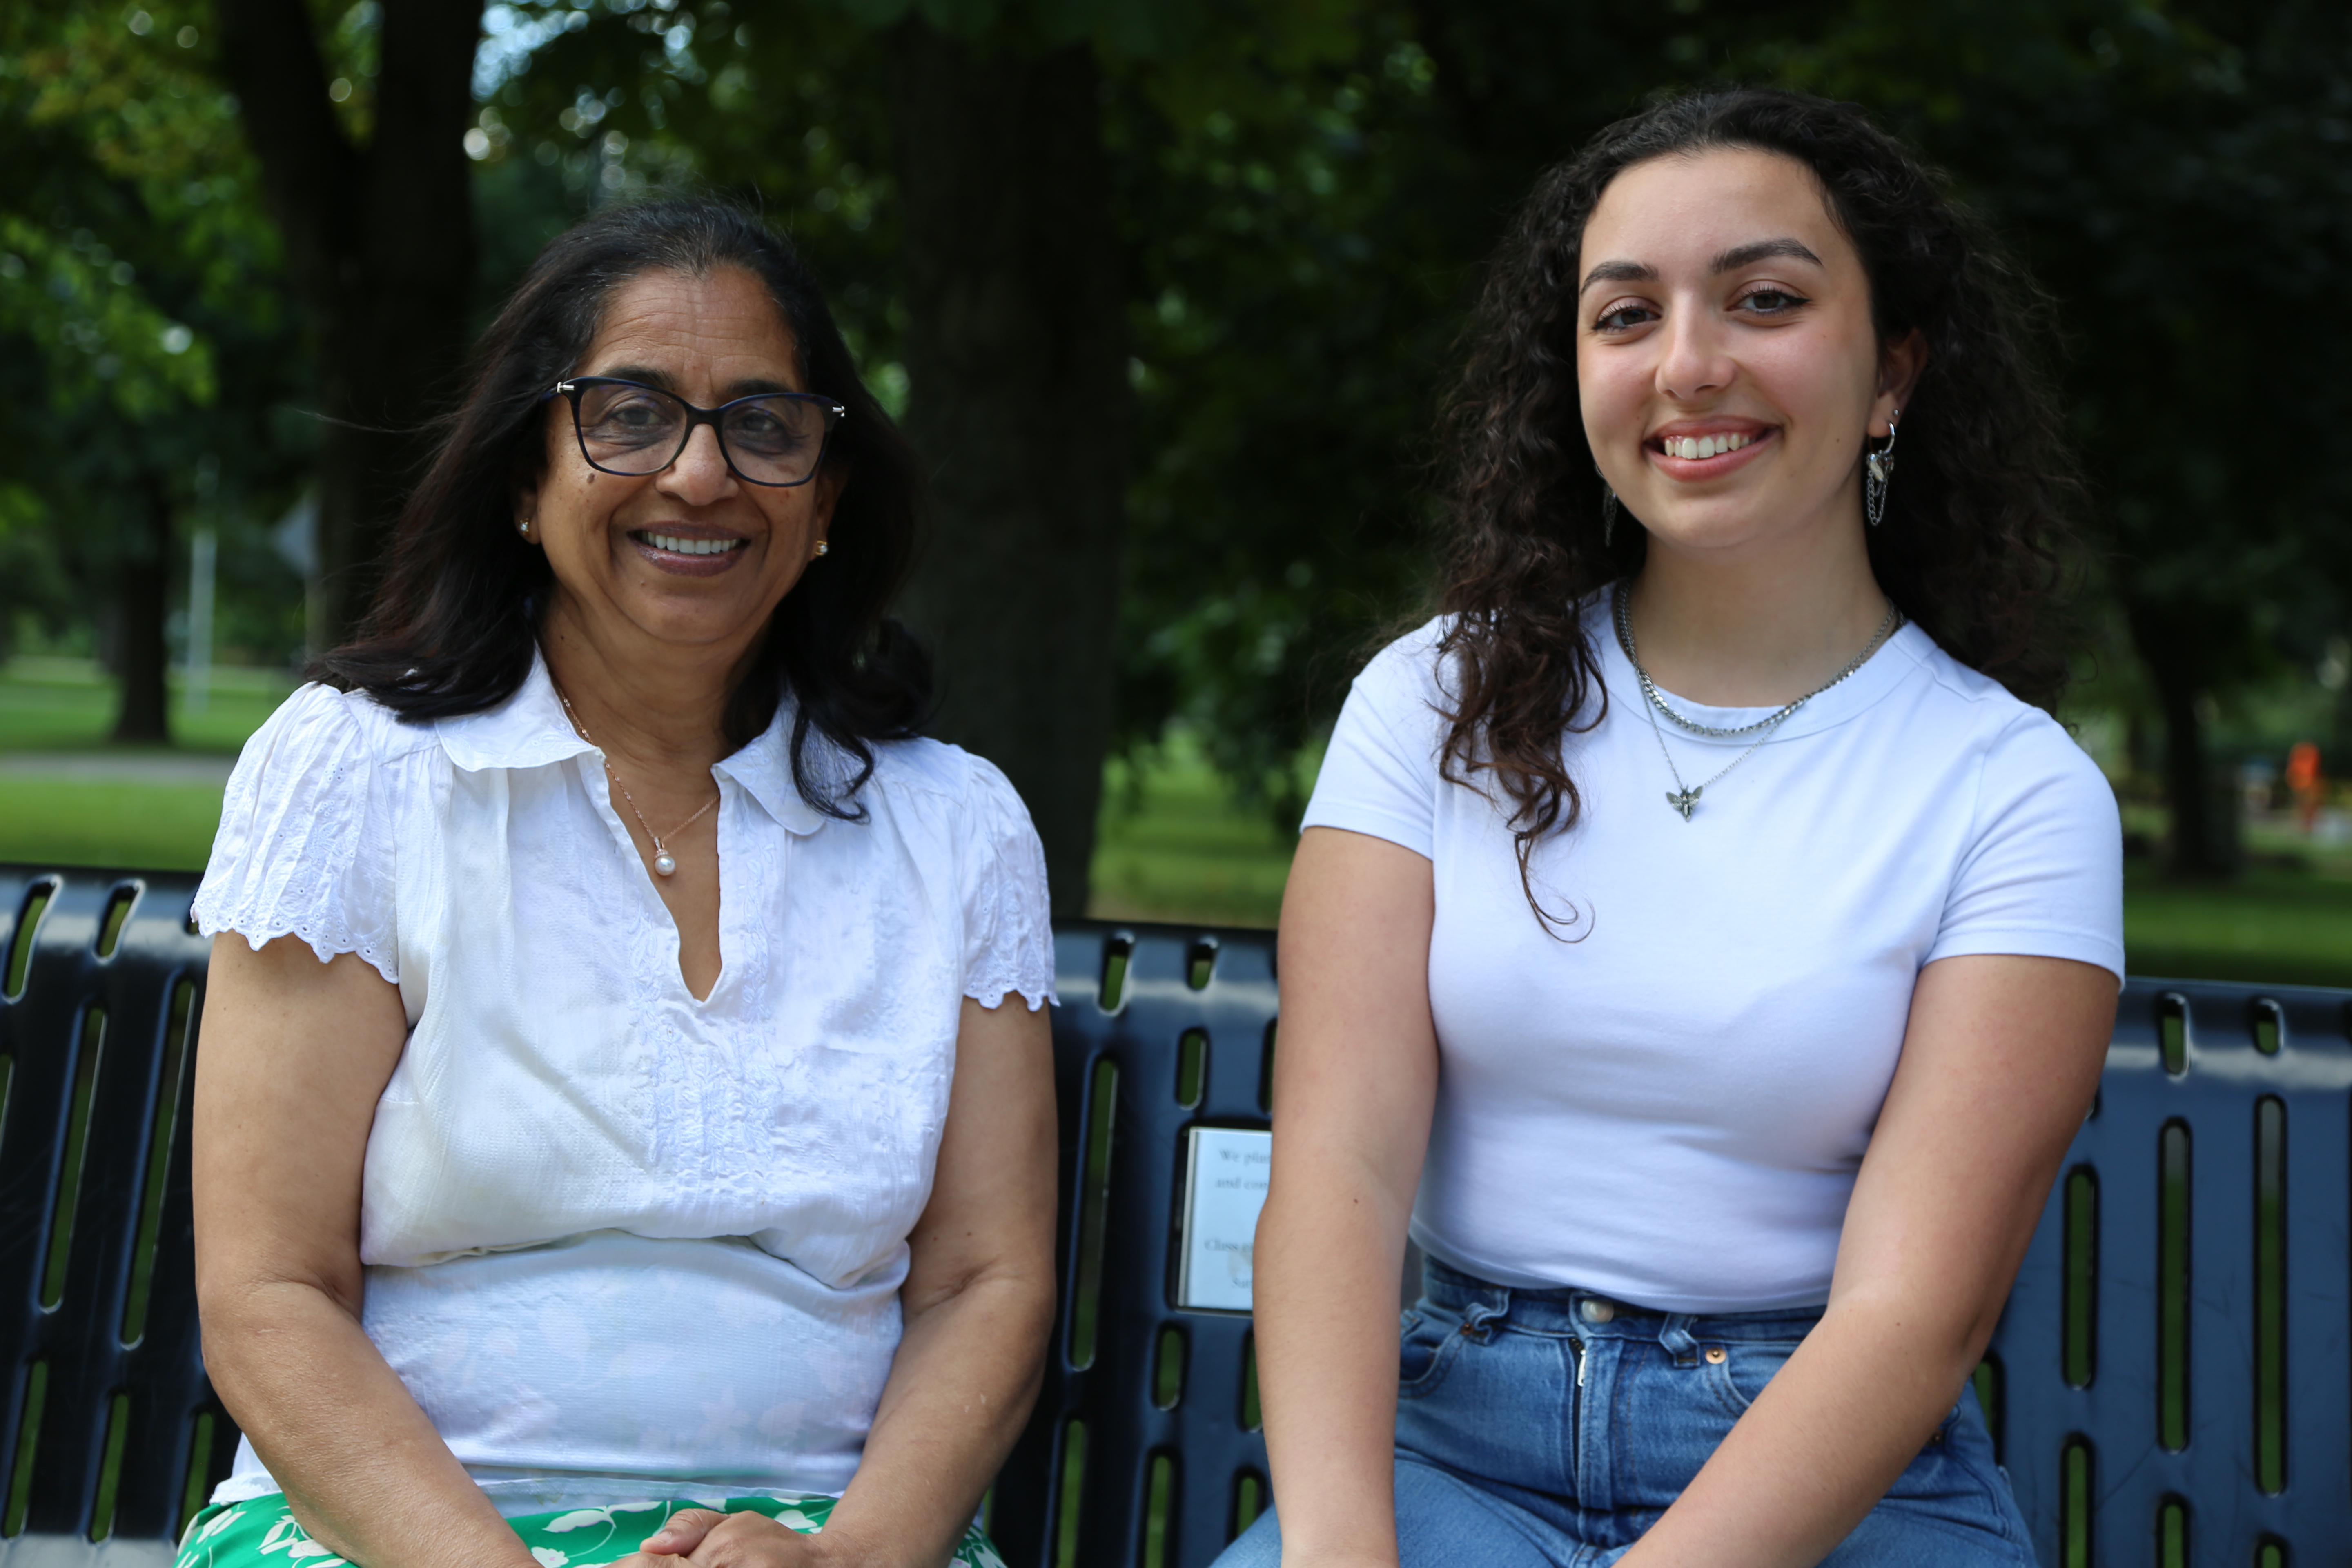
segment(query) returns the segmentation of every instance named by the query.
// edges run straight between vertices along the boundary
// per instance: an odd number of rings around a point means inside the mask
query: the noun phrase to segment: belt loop
[[[1694,1365],[1698,1358],[1699,1345],[1692,1331],[1697,1318],[1692,1313],[1670,1313],[1665,1316],[1658,1341],[1677,1365]]]
[[[1493,1331],[1491,1325],[1496,1320],[1507,1318],[1511,1303],[1510,1290],[1506,1287],[1481,1293],[1487,1298],[1470,1305],[1465,1311],[1461,1332],[1482,1345],[1489,1342]]]

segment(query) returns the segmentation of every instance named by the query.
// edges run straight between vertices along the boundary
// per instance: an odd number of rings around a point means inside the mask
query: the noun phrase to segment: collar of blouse
[[[454,766],[467,772],[541,767],[598,751],[577,733],[565,716],[542,658],[535,656],[531,670],[521,687],[502,705],[481,712],[434,721],[436,738]],[[788,832],[812,834],[830,820],[803,799],[793,784],[788,749],[793,706],[787,698],[764,732],[745,747],[714,765],[714,775],[735,782]],[[819,739],[811,747],[824,747],[820,763],[832,761],[831,749]]]

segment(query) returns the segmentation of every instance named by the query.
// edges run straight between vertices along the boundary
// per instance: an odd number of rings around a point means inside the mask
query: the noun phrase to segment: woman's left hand
[[[614,1568],[678,1568],[681,1562],[701,1568],[801,1568],[842,1562],[839,1554],[826,1552],[821,1535],[800,1532],[758,1512],[726,1513],[698,1509],[678,1510],[660,1529],[643,1542],[637,1553],[616,1563]]]

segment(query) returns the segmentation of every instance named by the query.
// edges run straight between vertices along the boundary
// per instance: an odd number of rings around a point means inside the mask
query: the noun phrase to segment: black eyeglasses
[[[845,406],[825,396],[795,393],[762,394],[732,400],[713,409],[699,408],[662,389],[618,378],[589,376],[559,381],[545,396],[568,398],[583,457],[595,469],[618,476],[637,477],[661,472],[679,458],[697,425],[710,424],[729,469],[746,482],[769,487],[793,487],[805,482],[815,473],[833,426],[847,415]]]

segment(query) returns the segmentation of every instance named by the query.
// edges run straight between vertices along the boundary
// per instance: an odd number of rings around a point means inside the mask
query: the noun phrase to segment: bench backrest
[[[2136,981],[2127,988],[2097,1108],[2071,1151],[1979,1381],[2044,1563],[2242,1563],[2334,1562],[2352,1538],[2352,1173],[2346,1151],[2352,1095],[2351,993]],[[197,1347],[185,1129],[207,944],[185,930],[192,876],[0,867],[0,1556],[163,1561],[170,1538],[226,1468],[236,1431],[204,1380]],[[1192,1127],[1266,1127],[1276,1005],[1270,933],[1069,921],[1057,928],[1063,1300],[1043,1396],[992,1496],[991,1528],[1013,1568],[1199,1568],[1268,1500],[1246,1315],[1175,1307],[1186,1136]]]

